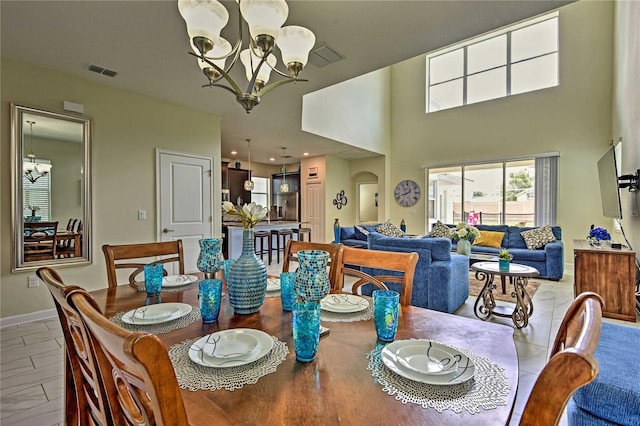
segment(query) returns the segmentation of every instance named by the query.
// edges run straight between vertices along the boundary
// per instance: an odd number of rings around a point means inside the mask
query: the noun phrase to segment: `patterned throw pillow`
[[[504,237],[505,232],[485,231],[480,231],[480,236],[473,241],[473,245],[478,246],[483,246],[496,248],[500,248]]]
[[[433,226],[431,231],[430,236],[436,238],[451,238],[452,233],[453,229],[444,224],[440,221],[437,221]]]
[[[395,237],[403,237],[405,234],[401,229],[389,221],[388,221],[375,228],[377,232],[386,236]]]
[[[369,235],[369,231],[363,227],[358,225],[354,225],[356,239],[367,241],[367,236]]]
[[[521,236],[522,236],[529,250],[533,250],[544,247],[548,243],[555,241],[557,241],[553,233],[550,225],[545,225],[545,226],[521,232]]]

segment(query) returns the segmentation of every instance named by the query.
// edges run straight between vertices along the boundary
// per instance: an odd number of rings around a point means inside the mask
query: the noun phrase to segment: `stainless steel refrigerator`
[[[270,216],[270,220],[299,221],[299,192],[290,192],[288,193],[284,193],[274,194],[274,203],[272,207],[272,212]]]

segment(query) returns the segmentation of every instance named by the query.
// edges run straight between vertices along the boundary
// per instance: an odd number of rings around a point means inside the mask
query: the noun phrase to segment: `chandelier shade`
[[[261,96],[284,84],[305,80],[297,77],[307,63],[309,53],[315,43],[315,35],[308,29],[294,25],[282,27],[288,16],[288,4],[283,0],[236,0],[238,7],[238,27],[239,37],[233,45],[219,35],[228,22],[229,13],[218,0],[178,0],[178,9],[186,24],[187,31],[193,51],[188,53],[198,58],[198,65],[210,82],[202,87],[215,87],[224,89],[234,94],[248,114],[261,100]],[[244,65],[248,82],[246,90],[228,74],[239,58]],[[276,45],[281,51],[283,67],[287,67],[285,72],[276,68],[277,60],[275,54]],[[266,86],[272,70],[285,79]],[[249,38],[243,39],[243,19],[249,30]]]

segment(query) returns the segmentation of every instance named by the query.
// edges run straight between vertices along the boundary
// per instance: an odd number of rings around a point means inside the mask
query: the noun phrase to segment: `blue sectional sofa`
[[[355,228],[355,226],[350,226],[348,227],[340,227],[340,240],[339,242],[347,246],[359,248],[368,248],[367,240],[367,236]],[[375,228],[381,224],[370,225],[358,225],[370,232],[376,232]]]
[[[416,252],[420,256],[415,271],[412,292],[412,305],[445,312],[452,313],[465,302],[469,294],[469,261],[468,257],[451,253],[451,241],[444,238],[408,238],[388,237],[372,231],[368,237],[368,249],[401,252]],[[374,275],[389,275],[388,271],[365,270],[364,272]],[[363,294],[370,295],[374,289],[372,285],[366,285],[362,287]],[[389,288],[394,289],[394,283],[388,283]]]
[[[507,248],[513,256],[512,262],[530,266],[535,268],[540,272],[540,277],[556,281],[562,278],[564,269],[563,245],[561,228],[558,226],[553,226],[552,231],[557,240],[546,244],[543,248],[532,250],[528,249],[522,236],[521,232],[535,228],[529,227],[525,227],[501,225],[474,225],[481,231],[488,231],[501,232],[505,233],[500,248],[489,247],[474,245],[471,246],[471,253],[496,254],[503,248]],[[455,250],[456,243],[454,240],[453,249]],[[456,227],[453,225],[447,225],[451,227]]]
[[[640,351],[640,328],[620,325],[603,321],[600,339],[594,355],[599,365],[599,372],[594,381],[576,391],[567,405],[567,419],[570,426],[608,426],[617,425],[632,426],[640,425],[640,371],[638,367],[637,356]]]

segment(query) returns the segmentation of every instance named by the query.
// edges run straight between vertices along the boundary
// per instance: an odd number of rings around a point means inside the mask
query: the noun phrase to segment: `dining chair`
[[[37,269],[36,274],[46,284],[53,298],[56,309],[63,333],[65,344],[65,411],[66,425],[80,425],[95,424],[104,426],[111,424],[108,403],[102,389],[101,378],[96,361],[89,349],[90,345],[87,332],[75,307],[69,304],[69,296],[76,291],[83,291],[79,286],[66,286],[59,275],[54,269],[47,267]]]
[[[593,381],[599,372],[599,366],[593,355],[599,341],[602,323],[602,308],[604,304],[603,300],[598,294],[591,292],[584,292],[577,296],[568,309],[561,323],[557,334],[547,363],[538,377],[530,394],[520,420],[520,426],[546,426],[558,424],[568,400],[577,389]]]
[[[282,269],[283,272],[289,272],[290,268],[292,267],[291,262],[298,262],[297,252],[305,250],[320,250],[328,252],[330,258],[328,263],[329,269],[329,277],[332,289],[337,285],[337,277],[340,254],[343,244],[337,244],[315,243],[305,241],[289,240],[285,247],[284,257]]]
[[[24,222],[24,243],[23,247],[24,253],[24,261],[50,260],[56,258],[57,240],[57,232],[58,222],[51,221],[49,222]]]
[[[145,264],[150,263],[163,263],[178,262],[179,274],[185,274],[183,247],[182,240],[173,241],[122,245],[103,245],[102,248],[106,262],[108,283],[109,287],[115,287],[118,285],[117,280],[117,269],[133,269],[129,276],[129,285],[136,287],[136,277],[144,271]],[[147,262],[142,262],[143,259],[153,258],[158,256],[170,256],[158,260],[154,259]],[[131,260],[138,259],[138,262],[119,262],[125,260]],[[166,269],[163,275],[167,275]]]
[[[342,290],[344,286],[344,280],[345,276],[357,277],[357,281],[352,286],[352,293],[357,294],[360,287],[366,284],[370,284],[380,289],[388,290],[386,283],[397,283],[401,284],[400,295],[400,303],[408,306],[411,302],[414,274],[419,255],[415,252],[407,253],[362,249],[344,246],[340,258],[340,263],[337,274],[337,285],[336,290]],[[396,274],[402,271],[402,275]],[[365,272],[368,271],[376,275]]]
[[[71,296],[71,300],[88,332],[92,350],[99,363],[99,369],[103,378],[108,376],[111,380],[103,380],[104,391],[107,395],[113,425],[168,425],[175,426],[219,424],[234,424],[230,417],[217,405],[209,400],[205,399],[187,407],[184,402],[173,367],[166,348],[156,335],[143,332],[131,332],[117,325],[101,314],[92,297],[86,291],[76,291]]]

